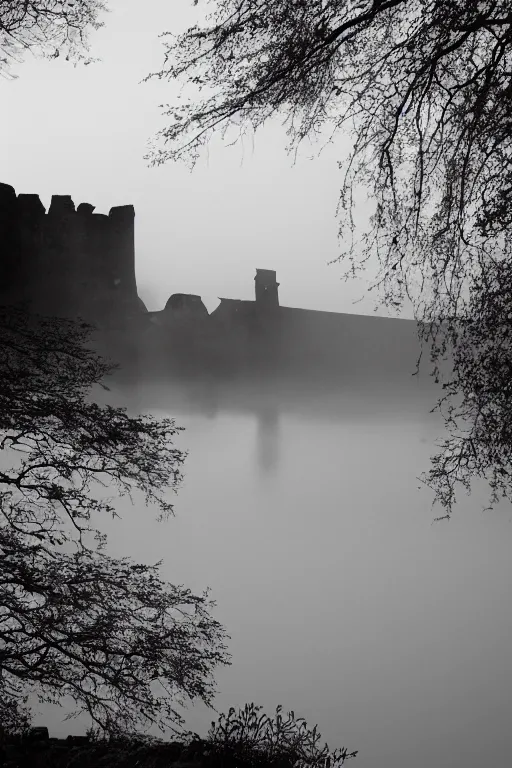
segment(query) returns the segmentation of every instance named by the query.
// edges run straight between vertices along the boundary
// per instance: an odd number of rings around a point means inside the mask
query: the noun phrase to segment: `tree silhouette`
[[[56,58],[62,55],[69,61],[88,63],[92,61],[88,54],[88,39],[90,32],[98,29],[103,25],[99,18],[107,9],[103,0],[0,0],[0,73],[5,77],[14,77],[11,68],[15,63],[20,63],[26,51],[46,57]]]
[[[271,118],[282,115],[294,150],[305,138],[347,135],[352,145],[347,162],[340,163],[344,174],[339,204],[341,256],[346,265],[345,278],[354,276],[375,258],[380,270],[372,289],[378,288],[383,305],[398,310],[407,298],[412,302],[421,340],[429,346],[435,376],[442,375],[447,391],[437,407],[462,396],[464,417],[458,419],[457,430],[478,414],[478,439],[469,443],[460,435],[443,448],[426,480],[449,517],[455,498],[455,475],[467,485],[482,470],[491,484],[492,503],[512,490],[507,480],[512,474],[508,452],[487,449],[496,438],[487,429],[510,433],[509,410],[498,387],[510,359],[500,334],[482,339],[473,321],[483,311],[488,332],[495,321],[485,292],[498,293],[504,309],[509,295],[500,291],[512,258],[512,8],[507,0],[237,0],[212,0],[213,14],[178,37],[164,32],[165,58],[163,69],[148,76],[185,84],[176,102],[163,109],[169,123],[157,136],[147,157],[153,165],[183,158],[195,163],[202,148],[216,132],[255,130]],[[476,381],[475,359],[486,369],[486,409],[494,412],[493,420],[483,420],[480,410],[475,411]],[[360,193],[367,195],[371,212],[366,225],[354,219],[354,209]],[[447,425],[453,430],[458,410],[448,410]],[[474,459],[467,457],[468,444]]]
[[[316,725],[311,730],[303,718],[296,718],[294,711],[288,712],[286,721],[282,715],[282,705],[277,705],[275,717],[271,718],[264,713],[260,714],[262,707],[252,703],[237,711],[232,707],[227,715],[221,714],[216,724],[213,720],[206,741],[208,752],[208,765],[220,768],[240,766],[244,768],[291,768],[295,766],[333,768],[344,765],[346,761],[357,756],[358,750],[349,753],[346,747],[330,751],[327,744],[319,747],[321,736]]]
[[[184,722],[174,706],[197,698],[210,705],[213,694],[213,671],[218,665],[229,664],[224,629],[211,616],[208,592],[198,597],[182,586],[168,585],[158,577],[158,568],[110,557],[105,553],[106,537],[92,525],[93,519],[117,512],[110,496],[126,496],[142,504],[156,504],[161,521],[174,512],[167,495],[178,490],[185,454],[172,443],[180,430],[171,419],[157,420],[149,416],[131,416],[123,409],[94,402],[94,389],[113,368],[87,345],[91,328],[68,320],[32,317],[20,309],[0,308],[0,443],[2,462],[0,473],[0,719],[6,726],[23,728],[27,721],[27,693],[34,690],[42,701],[59,702],[69,694],[77,706],[68,718],[84,710],[104,732],[115,734],[153,723],[162,727]]]

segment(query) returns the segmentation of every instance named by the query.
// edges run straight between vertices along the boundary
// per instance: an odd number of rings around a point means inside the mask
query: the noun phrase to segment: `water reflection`
[[[257,414],[257,461],[260,473],[265,474],[272,474],[276,471],[278,467],[280,447],[280,425],[278,408],[274,400],[268,403],[263,403],[260,407]]]
[[[330,745],[361,749],[353,768],[431,767],[433,759],[438,768],[503,766],[509,763],[510,634],[512,630],[509,593],[511,528],[506,515],[481,516],[481,497],[462,498],[453,522],[432,526],[431,498],[425,490],[418,491],[417,476],[427,468],[435,439],[441,436],[435,417],[427,417],[432,397],[416,398],[411,389],[365,392],[359,387],[336,397],[327,391],[306,392],[283,384],[279,398],[267,381],[245,386],[232,384],[176,387],[168,383],[140,389],[132,406],[174,417],[186,429],[179,437],[179,447],[190,451],[185,468],[186,482],[174,502],[177,516],[162,526],[144,508],[123,504],[120,521],[105,520],[100,527],[109,537],[109,554],[151,563],[162,560],[162,578],[198,592],[209,586],[217,603],[215,616],[230,633],[233,666],[218,673],[215,705],[221,712],[253,700],[271,714],[279,702],[318,727]],[[47,707],[37,722],[62,736],[82,730]],[[202,734],[215,716],[200,707],[188,709],[186,726]],[[477,744],[466,738],[478,726]],[[307,455],[309,473],[300,472]],[[207,418],[211,404],[215,418]]]

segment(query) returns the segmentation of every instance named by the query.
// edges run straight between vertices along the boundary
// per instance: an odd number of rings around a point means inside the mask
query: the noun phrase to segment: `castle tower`
[[[276,272],[273,270],[257,269],[255,278],[255,295],[256,303],[264,307],[279,307],[278,291],[279,283],[276,282]]]
[[[122,321],[141,312],[136,286],[134,240],[134,208],[130,205],[113,207],[108,215],[96,214],[93,204],[81,203],[76,210],[70,195],[53,195],[48,213],[37,195],[16,193],[12,186],[0,184],[0,303],[28,304],[32,310],[43,314],[65,316],[80,316],[101,324]]]

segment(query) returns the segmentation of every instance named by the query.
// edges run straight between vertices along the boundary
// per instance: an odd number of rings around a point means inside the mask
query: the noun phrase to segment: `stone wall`
[[[271,768],[293,768],[298,756],[293,750],[283,751],[270,760],[255,752],[244,752],[243,745],[227,748],[196,737],[187,737],[185,741],[160,742],[145,744],[135,739],[132,743],[115,741],[95,742],[84,736],[69,736],[65,739],[50,738],[47,727],[33,728],[25,738],[8,736],[0,741],[0,765],[6,768],[101,768],[206,768],[248,768],[255,765],[267,765]]]
[[[5,736],[0,742],[0,764],[6,768],[68,768],[79,765],[83,768],[96,768],[114,765],[120,768],[137,766],[141,768],[202,768],[206,768],[205,754],[207,750],[207,742],[200,740],[188,740],[184,742],[163,742],[152,745],[145,745],[136,741],[131,744],[120,742],[91,742],[87,736],[69,736],[65,739],[51,738],[46,727],[33,728],[26,736]]]
[[[25,303],[33,312],[66,316],[81,316],[100,323],[139,313],[142,309],[137,294],[135,273],[134,234],[134,208],[130,205],[111,208],[108,215],[96,214],[91,204],[81,202],[76,209],[73,201],[69,195],[53,195],[48,213],[36,194],[16,194],[14,187],[0,183],[0,301],[5,304]]]

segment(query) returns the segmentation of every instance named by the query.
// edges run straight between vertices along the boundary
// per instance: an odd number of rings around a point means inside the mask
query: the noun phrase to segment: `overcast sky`
[[[429,468],[427,461],[436,433],[425,420],[430,401],[414,421],[391,412],[385,425],[369,409],[365,420],[351,416],[353,401],[345,400],[330,423],[305,426],[298,418],[275,417],[279,470],[263,479],[257,465],[261,428],[247,417],[183,418],[188,429],[179,447],[190,448],[187,477],[168,530],[156,529],[148,516],[127,504],[123,522],[111,521],[113,555],[130,555],[138,562],[164,559],[163,578],[198,592],[209,585],[218,606],[214,616],[228,627],[234,664],[218,675],[220,712],[253,700],[271,714],[279,702],[318,726],[330,745],[361,749],[356,768],[502,767],[510,763],[510,510],[506,504],[493,515],[481,515],[479,497],[462,498],[450,527],[433,525],[429,497],[418,492],[418,475]],[[178,32],[193,22],[198,12],[190,0],[109,0],[112,11],[92,42],[100,63],[76,69],[62,61],[28,61],[17,69],[17,81],[0,80],[0,181],[14,185],[18,193],[37,193],[47,207],[52,194],[71,194],[76,204],[90,201],[101,214],[120,204],[136,206],[136,265],[139,293],[150,309],[160,309],[172,292],[199,293],[211,311],[220,297],[253,298],[255,268],[277,269],[283,305],[371,314],[376,303],[372,295],[354,305],[365,292],[366,282],[343,283],[341,265],[327,266],[338,254],[336,207],[341,178],[336,162],[347,146],[331,147],[312,161],[304,149],[295,166],[285,152],[286,137],[277,123],[257,136],[255,144],[223,148],[218,140],[192,174],[180,164],[152,170],[143,159],[147,141],[162,124],[158,104],[172,100],[175,90],[165,83],[137,84],[147,73],[160,67],[163,51],[157,35],[166,29]],[[35,724],[48,726],[52,735],[81,732],[47,708]]]
[[[112,205],[134,204],[136,212],[136,268],[139,293],[150,309],[161,309],[172,292],[199,293],[210,311],[218,304],[217,297],[253,298],[255,268],[277,269],[282,304],[314,309],[371,314],[375,306],[374,293],[366,295],[366,280],[344,283],[341,264],[327,265],[340,252],[335,214],[341,178],[336,162],[345,152],[342,142],[317,155],[322,145],[304,147],[295,163],[285,150],[287,136],[277,120],[250,141],[228,148],[218,139],[192,172],[181,163],[151,169],[143,158],[148,140],[164,124],[158,104],[171,101],[178,88],[163,82],[139,83],[145,75],[160,68],[164,50],[157,36],[164,30],[179,32],[191,25],[201,12],[190,0],[145,0],[144,5],[134,0],[108,0],[111,11],[105,18],[105,27],[92,36],[92,54],[101,58],[100,63],[76,68],[62,60],[44,61],[29,58],[15,70],[19,79],[0,82],[4,118],[0,125],[0,181],[13,185],[18,193],[38,193],[47,207],[53,194],[71,194],[75,203],[91,202],[99,213],[107,213]]]

